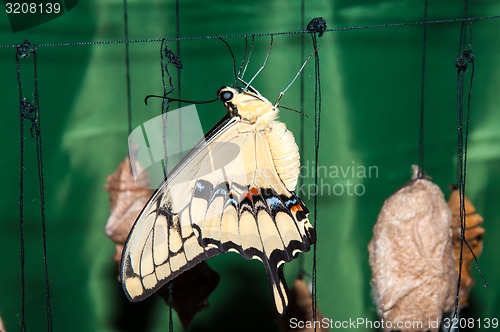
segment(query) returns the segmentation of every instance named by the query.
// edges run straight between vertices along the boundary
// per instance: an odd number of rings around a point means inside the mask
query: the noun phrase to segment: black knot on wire
[[[460,71],[466,71],[468,68],[468,63],[474,63],[475,57],[471,50],[467,50],[458,55],[455,64],[456,68]]]
[[[170,63],[171,63],[176,67],[180,69],[182,69],[182,64],[179,56],[175,54],[170,50],[166,47],[165,48],[165,56],[168,58],[169,62]]]
[[[38,113],[35,107],[30,101],[23,97],[20,101],[21,117],[24,119],[31,121],[32,125],[30,129],[32,137],[37,136],[39,133],[38,121],[39,121]]]
[[[327,28],[326,20],[321,17],[316,17],[311,20],[307,26],[306,31],[312,33],[317,33],[320,38],[326,30]]]
[[[36,49],[36,47],[27,40],[24,41],[24,42],[16,47],[16,53],[19,58],[24,58],[30,56]]]

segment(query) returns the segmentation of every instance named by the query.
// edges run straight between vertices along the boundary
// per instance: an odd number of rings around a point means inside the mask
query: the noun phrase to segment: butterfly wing
[[[314,231],[307,218],[308,211],[301,200],[283,184],[275,168],[266,133],[255,129],[255,125],[241,123],[235,118],[227,118],[209,135],[206,142],[199,144],[171,173],[168,179],[150,199],[132,229],[123,252],[121,271],[122,282],[127,295],[133,302],[147,297],[173,278],[202,261],[221,253],[230,251],[237,252],[247,259],[258,259],[263,262],[273,291],[277,309],[281,314],[288,303],[282,265],[292,260],[298,253],[307,251],[314,240]]]

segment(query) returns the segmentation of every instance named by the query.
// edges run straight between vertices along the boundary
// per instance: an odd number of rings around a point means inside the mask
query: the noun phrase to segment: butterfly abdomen
[[[286,127],[283,123],[276,121],[272,124],[271,129],[267,132],[267,136],[271,153],[276,170],[281,180],[289,191],[294,191],[297,183],[300,167],[300,159],[299,150],[293,135]]]

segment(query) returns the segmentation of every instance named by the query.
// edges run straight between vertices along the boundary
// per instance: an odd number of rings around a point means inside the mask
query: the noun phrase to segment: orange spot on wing
[[[290,210],[294,213],[297,213],[299,211],[303,211],[303,210],[300,204],[296,204],[296,205],[291,206]]]
[[[258,195],[260,192],[258,188],[253,187],[252,186],[246,194],[246,197],[249,199],[251,199],[251,196],[256,195]]]

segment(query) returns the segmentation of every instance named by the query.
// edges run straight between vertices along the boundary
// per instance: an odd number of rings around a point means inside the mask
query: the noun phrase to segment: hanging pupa
[[[282,332],[325,332],[329,331],[329,320],[325,320],[324,316],[316,305],[316,319],[314,323],[312,308],[313,300],[310,288],[302,278],[296,278],[290,290],[289,306],[284,315],[280,317],[281,329]],[[293,322],[303,322],[303,328],[294,326]]]
[[[6,332],[6,330],[3,323],[1,316],[0,318],[0,332]]]
[[[465,235],[465,239],[471,250],[464,243],[462,250],[462,259],[463,261],[461,274],[459,298],[459,308],[467,307],[469,293],[474,283],[471,274],[471,265],[474,259],[473,252],[477,259],[481,253],[483,248],[483,242],[482,237],[486,230],[480,225],[484,222],[482,216],[478,214],[470,201],[464,196],[465,216],[466,216]],[[458,189],[454,189],[450,195],[448,203],[452,216],[453,245],[455,257],[455,267],[458,274],[460,266],[459,260],[461,243],[460,212],[460,198]],[[451,297],[455,297],[454,292]]]
[[[373,237],[369,244],[369,260],[372,272],[372,288],[379,315],[384,321],[384,331],[397,330],[405,332],[428,331],[438,331],[442,314],[453,307],[452,295],[456,286],[456,277],[452,246],[451,215],[442,193],[438,186],[426,179],[417,179],[418,167],[413,165],[413,180],[387,199],[384,203],[373,231]],[[403,327],[394,328],[398,323],[408,324]],[[416,324],[411,322],[422,322]]]
[[[150,188],[148,177],[142,175],[135,179],[132,170],[128,155],[119,165],[114,173],[107,177],[105,188],[109,193],[110,208],[111,212],[106,225],[105,232],[108,237],[115,243],[115,252],[113,258],[119,267],[121,259],[123,247],[129,233],[137,217],[151,196],[153,192]],[[135,165],[141,169],[140,165]]]

